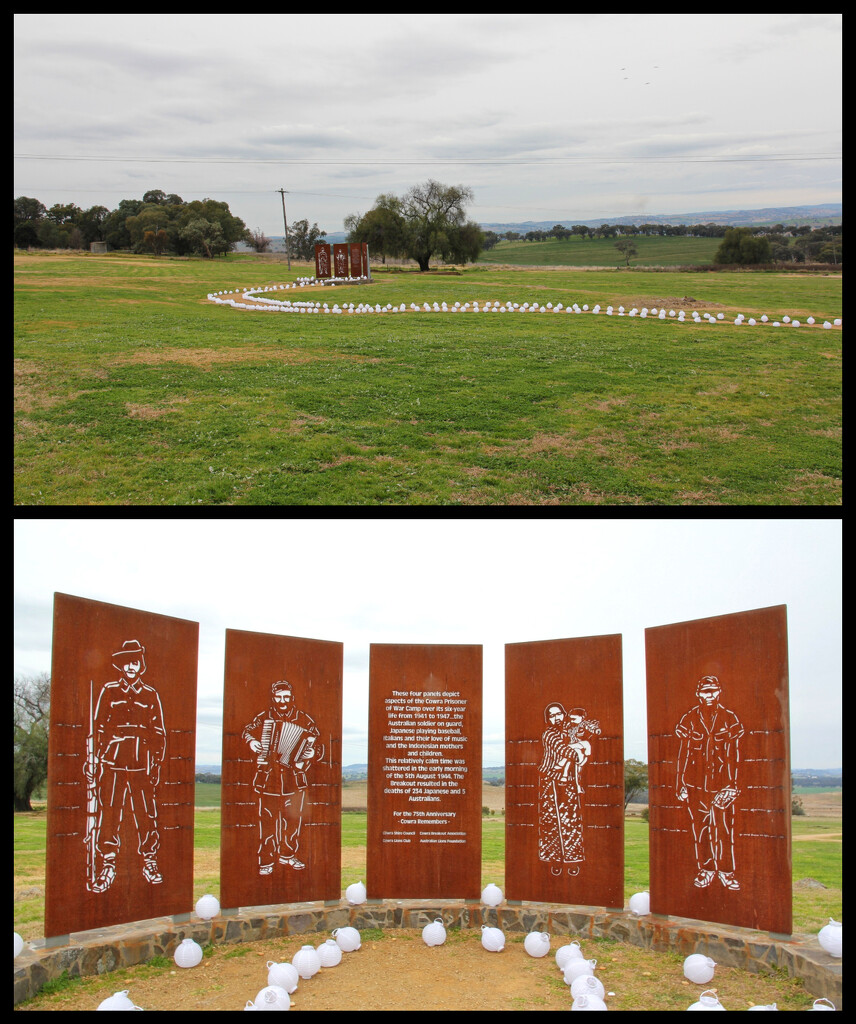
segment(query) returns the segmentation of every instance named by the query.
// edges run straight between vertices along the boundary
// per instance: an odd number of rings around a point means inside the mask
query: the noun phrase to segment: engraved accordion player
[[[308,765],[316,756],[316,735],[308,728],[295,721],[288,721],[265,718],[262,724],[261,734],[259,738],[262,748],[257,757],[257,769],[253,784],[255,789],[262,790],[267,787],[272,769],[277,765],[293,769],[297,789],[305,789],[307,785],[305,770]]]

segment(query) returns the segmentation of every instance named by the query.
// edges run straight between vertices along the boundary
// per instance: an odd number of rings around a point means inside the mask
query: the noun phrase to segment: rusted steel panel
[[[371,645],[370,651],[367,889],[369,898],[478,898],[481,889],[482,660],[481,645]]]
[[[316,243],[315,248],[315,252],[316,278],[320,279],[332,277],[331,256],[331,248],[329,244],[321,243]]]
[[[58,593],[54,605],[49,756],[45,931],[47,937],[149,917],[191,912],[193,891],[193,835],[198,623]]]
[[[349,276],[348,269],[349,260],[348,259],[348,245],[344,243],[337,243],[333,245],[333,256],[334,276],[341,278],[346,278]]]
[[[651,911],[788,934],[792,927],[791,848],[791,802],[786,609],[783,605],[646,629],[646,651],[649,744],[650,894]]]
[[[341,753],[343,644],[335,642],[228,629],[226,635],[222,769],[221,904],[225,908],[336,899],[341,897]]]
[[[623,907],[624,823],[622,669],[621,635],[506,644],[506,895],[507,899],[613,907]]]
[[[350,276],[357,278],[363,276],[368,272],[364,268],[364,252],[365,246],[359,243],[352,243],[349,245],[350,259]]]

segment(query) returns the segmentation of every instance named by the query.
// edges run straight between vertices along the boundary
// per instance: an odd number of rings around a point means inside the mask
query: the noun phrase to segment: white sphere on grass
[[[289,993],[293,993],[297,989],[300,975],[292,963],[286,962],[267,961],[268,975],[268,986],[276,985],[284,989]]]
[[[605,990],[601,981],[592,975],[581,975],[574,980],[570,988],[571,996],[575,999],[583,995],[590,996],[603,1000],[605,994]]]
[[[98,1005],[97,1010],[134,1010],[138,1009],[129,997],[128,990],[124,990],[115,993],[105,999]]]
[[[256,1010],[286,1010],[290,1009],[291,1002],[289,994],[285,989],[275,985],[268,985],[257,993],[256,997],[253,1004]]]
[[[548,933],[533,931],[528,934],[524,941],[524,947],[527,953],[534,958],[539,958],[545,956],[550,951],[550,939]]]
[[[441,918],[437,918],[435,921],[430,923],[423,928],[422,933],[423,941],[429,946],[435,946],[443,944],[446,939],[446,931],[443,922]]]
[[[842,954],[842,924],[830,918],[829,923],[822,928],[818,934],[818,940],[822,948],[833,957],[841,958]]]
[[[301,978],[309,979],[315,975],[321,969],[321,962],[317,952],[312,945],[306,944],[293,956],[292,963]]]
[[[694,984],[705,984],[713,978],[716,964],[711,958],[701,954],[692,954],[685,959],[683,967],[683,971],[686,978]]]
[[[341,963],[343,952],[335,940],[330,938],[318,946],[316,950],[322,968],[327,968],[336,966]]]
[[[361,941],[359,931],[353,927],[348,926],[335,929],[331,934],[343,952],[351,952],[359,949],[361,945]]]
[[[177,966],[184,968],[191,968],[196,966],[201,962],[203,955],[202,947],[191,938],[185,938],[178,945],[174,954],[174,961]]]
[[[497,906],[502,902],[503,896],[502,890],[493,883],[489,883],[483,890],[481,894],[481,899],[482,903],[488,906]]]
[[[644,891],[633,894],[629,901],[629,909],[637,916],[647,915],[650,911],[650,897],[648,891]]]
[[[559,970],[564,971],[564,969],[572,959],[581,959],[583,955],[579,942],[574,941],[559,948],[556,953],[555,960]]]
[[[208,894],[204,894],[195,904],[196,915],[203,919],[210,920],[219,914],[220,910],[220,904],[215,896]]]

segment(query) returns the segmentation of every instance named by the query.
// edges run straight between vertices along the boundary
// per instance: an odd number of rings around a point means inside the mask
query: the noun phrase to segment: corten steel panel
[[[54,605],[49,756],[45,931],[47,937],[140,919],[191,912],[193,891],[193,839],[198,623],[58,593]]]
[[[222,768],[221,905],[228,908],[321,900],[338,900],[341,895],[341,756],[343,647],[342,643],[229,629],[226,634]]]
[[[649,744],[650,882],[651,911],[788,934],[792,926],[791,856],[791,802],[786,609],[784,605],[645,629]]]
[[[320,279],[324,278],[328,278],[332,276],[331,263],[331,249],[329,244],[316,243],[315,250],[316,278]]]
[[[622,673],[622,647],[620,634],[506,645],[506,895],[508,899],[618,908],[623,906],[624,819]]]
[[[482,656],[481,645],[372,645],[370,649],[367,889],[369,898],[478,898],[481,890]]]
[[[345,278],[349,277],[348,270],[348,245],[344,243],[337,243],[333,245],[333,264],[336,277]]]
[[[359,243],[352,243],[349,245],[350,259],[350,273],[352,277],[359,277],[364,276],[366,272],[363,268],[363,246]]]

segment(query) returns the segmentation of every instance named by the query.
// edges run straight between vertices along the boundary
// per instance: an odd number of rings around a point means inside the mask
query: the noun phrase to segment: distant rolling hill
[[[780,223],[784,225],[817,225],[842,223],[842,204],[821,204],[811,206],[779,207],[739,210],[693,212],[678,214],[653,214],[643,213],[627,216],[611,217],[605,216],[590,220],[559,218],[519,223],[481,223],[482,229],[501,233],[512,231],[524,234],[528,231],[548,230],[557,224],[570,228],[575,223],[595,228],[605,223],[616,225],[644,224],[685,225],[714,223],[732,226],[771,225]]]
[[[643,213],[619,216],[602,216],[595,219],[569,219],[560,215],[548,220],[510,223],[480,223],[481,229],[501,234],[510,231],[525,235],[527,231],[548,230],[557,224],[570,228],[575,223],[595,228],[605,223],[616,225],[644,224],[685,225],[714,223],[732,226],[803,225],[817,226],[842,223],[842,203],[823,204],[788,207],[772,207],[744,210],[706,211],[675,214],[655,214]],[[346,242],[347,233],[343,231],[328,231],[322,240],[328,244]],[[272,252],[284,252],[284,236],[271,236]],[[243,243],[237,243],[236,251],[251,251],[250,247]]]

